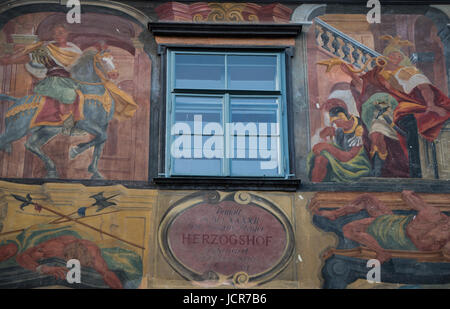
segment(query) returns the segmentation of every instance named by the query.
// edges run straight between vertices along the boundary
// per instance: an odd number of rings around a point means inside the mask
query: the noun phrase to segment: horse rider
[[[79,86],[77,82],[71,79],[70,68],[78,59],[82,52],[80,48],[73,43],[67,41],[69,33],[65,24],[57,24],[52,28],[53,41],[45,42],[41,41],[27,46],[21,49],[15,54],[11,56],[5,56],[0,58],[0,64],[4,65],[11,64],[24,64],[27,71],[32,75],[40,80],[35,86],[33,90],[34,94],[46,97],[46,106],[41,111],[41,115],[45,117],[39,121],[43,124],[63,125],[66,129],[72,127],[74,123],[82,118],[82,114],[79,112],[78,103],[79,96],[77,90]],[[34,127],[40,124],[34,123]]]

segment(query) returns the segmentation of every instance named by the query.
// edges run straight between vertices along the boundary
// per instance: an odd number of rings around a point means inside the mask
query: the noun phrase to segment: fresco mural
[[[413,16],[395,22],[395,14],[386,18],[390,21],[372,25],[358,21],[358,16],[342,15],[321,16],[315,19],[315,25],[309,33],[308,48],[311,133],[312,150],[308,158],[308,172],[311,182],[354,182],[363,177],[420,178],[427,172],[421,168],[425,159],[420,157],[421,148],[426,143],[433,143],[440,139],[447,140],[449,136],[440,134],[448,123],[450,115],[450,100],[447,95],[447,76],[437,60],[442,57],[443,49],[432,22],[423,17]],[[422,40],[432,40],[433,44],[424,52]],[[352,30],[346,22],[349,18],[356,22]]]
[[[333,197],[327,193],[317,193],[311,201],[309,208],[313,215],[313,223],[321,229],[334,233],[338,236],[338,245],[334,248],[330,248],[323,253],[322,257],[325,261],[322,270],[324,288],[344,288],[359,278],[367,280],[368,269],[367,264],[368,260],[376,258],[381,264],[381,282],[385,283],[410,284],[450,284],[449,227],[448,196],[444,195],[418,194],[411,191],[404,191],[400,193],[389,194],[383,193],[341,193],[337,195],[333,192]]]
[[[138,38],[143,28],[125,19],[102,14],[88,13],[82,15],[83,24],[67,24],[64,13],[36,13],[23,15],[9,21],[2,29],[3,48],[0,59],[0,65],[2,133],[0,141],[2,168],[0,172],[1,177],[37,178],[146,180],[147,157],[149,122],[149,84],[142,76],[149,78],[150,70],[149,58],[143,51]],[[137,141],[137,131],[144,142]],[[136,145],[142,145],[138,152]]]
[[[145,283],[143,279],[147,270],[144,260],[149,237],[148,232],[151,213],[152,192],[141,193],[147,195],[138,201],[135,196],[130,198],[128,190],[120,186],[110,188],[104,191],[98,192],[99,188],[94,189],[77,186],[78,191],[71,185],[59,185],[45,189],[41,186],[32,186],[18,187],[2,181],[0,185],[3,198],[2,212],[0,236],[0,288],[25,288],[48,287],[136,289]],[[80,282],[70,283],[66,278],[69,269],[66,264],[71,259],[79,259],[81,269]]]
[[[447,25],[450,20],[450,6],[440,7],[423,4],[424,12],[408,8],[388,7],[380,24],[368,24],[363,8],[342,9],[341,5],[290,3],[153,1],[145,2],[87,1],[79,24],[67,24],[64,6],[50,10],[37,1],[19,1],[16,7],[0,11],[0,155],[0,288],[190,289],[195,288],[225,289],[254,288],[262,289],[373,288],[450,288],[450,196],[447,187],[450,176],[450,114]],[[287,76],[279,81],[286,85],[286,124],[289,155],[284,156],[290,167],[286,178],[204,179],[200,177],[165,177],[165,128],[166,110],[165,66],[166,46],[195,52],[195,48],[231,52],[254,50],[286,50]],[[80,260],[82,282],[72,283],[66,279],[69,259]],[[381,282],[371,285],[367,280],[369,259],[380,261]],[[226,96],[259,96],[256,92],[233,91]],[[222,24],[233,25],[233,33],[223,35]],[[198,22],[187,36],[183,28]]]
[[[268,23],[272,22],[281,23],[289,23],[292,9],[279,3],[275,3],[264,5],[260,5],[256,3],[232,3],[196,2],[191,4],[187,4],[179,2],[172,1],[159,5],[154,9],[157,14],[160,21],[181,21],[204,22],[263,22]]]

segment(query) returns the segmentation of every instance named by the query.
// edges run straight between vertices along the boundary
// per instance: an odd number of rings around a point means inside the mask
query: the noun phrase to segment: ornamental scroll
[[[210,22],[236,22],[285,23],[289,23],[292,12],[292,9],[279,3],[275,3],[266,5],[259,5],[255,3],[215,3],[199,2],[188,4],[177,2],[167,2],[155,8],[159,21]]]

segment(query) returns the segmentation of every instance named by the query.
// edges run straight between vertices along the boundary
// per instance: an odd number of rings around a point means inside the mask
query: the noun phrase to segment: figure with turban
[[[403,164],[409,161],[409,177],[421,177],[420,166],[420,160],[418,154],[418,137],[417,133],[425,139],[431,142],[437,138],[442,128],[450,117],[450,99],[431,83],[428,78],[412,65],[409,59],[402,51],[402,47],[412,45],[409,41],[402,40],[398,37],[384,36],[380,38],[389,41],[383,52],[383,56],[376,59],[377,65],[366,73],[357,73],[352,66],[341,61],[340,65],[342,70],[352,78],[352,90],[360,115],[365,114],[364,109],[374,103],[366,104],[375,94],[380,93],[389,95],[389,101],[395,100],[396,104],[389,103],[391,116],[392,123],[388,123],[394,129],[389,131],[372,130],[382,134],[374,134],[379,137],[370,141],[378,148],[372,147],[371,154],[384,161],[388,154],[383,147],[385,137],[389,137],[394,140],[398,140],[403,152],[402,156],[397,157],[397,164]],[[402,177],[403,171],[386,177]],[[385,120],[383,116],[377,119],[378,125]]]

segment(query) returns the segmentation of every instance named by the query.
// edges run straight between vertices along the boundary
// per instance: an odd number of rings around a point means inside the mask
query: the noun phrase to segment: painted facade
[[[366,4],[303,3],[299,1],[227,2],[157,1],[145,2],[81,1],[81,23],[68,23],[65,16],[70,9],[58,2],[17,0],[0,3],[0,288],[218,288],[425,288],[448,287],[450,283],[449,160],[450,5],[435,4],[400,6],[382,5],[381,23],[368,24]],[[202,115],[207,126],[214,121],[224,124],[235,119],[244,123],[277,122],[274,131],[258,131],[256,141],[267,135],[274,153],[240,161],[234,157],[176,160],[171,144],[179,132],[173,133],[171,125],[183,120],[189,130],[195,113]],[[193,132],[187,140],[195,155],[195,135],[214,143],[213,151],[224,151],[231,133]],[[67,260],[79,259],[81,267],[81,283],[66,282]],[[381,263],[381,282],[374,284],[367,282],[368,261],[376,258]],[[276,173],[254,168],[257,163],[269,163],[277,162]],[[244,152],[255,149],[245,143]]]

